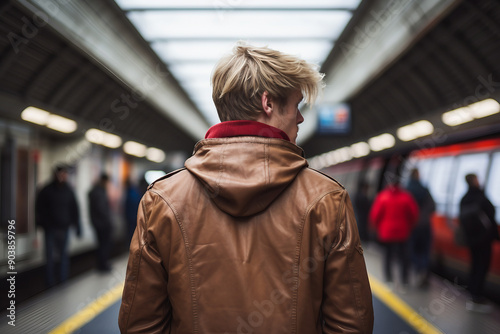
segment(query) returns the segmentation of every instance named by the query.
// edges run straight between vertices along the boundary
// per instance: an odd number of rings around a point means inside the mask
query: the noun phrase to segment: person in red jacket
[[[370,221],[373,227],[376,229],[379,241],[385,246],[384,269],[385,278],[389,282],[393,282],[391,269],[392,259],[397,255],[400,265],[403,286],[408,286],[408,269],[409,265],[408,252],[408,242],[411,232],[417,221],[418,217],[418,205],[410,193],[402,189],[399,184],[399,181],[395,180],[387,187],[378,194],[370,211]]]

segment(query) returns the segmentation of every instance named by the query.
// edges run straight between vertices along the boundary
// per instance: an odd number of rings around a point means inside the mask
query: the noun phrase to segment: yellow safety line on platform
[[[121,297],[123,289],[124,283],[125,282],[121,282],[80,311],[65,321],[57,327],[48,334],[68,334],[73,332],[80,328],[89,322],[106,309],[114,303]]]
[[[374,295],[393,311],[403,319],[419,333],[424,334],[444,334],[442,332],[430,323],[416,311],[413,309],[396,295],[390,291],[387,287],[371,275],[369,275],[369,278],[372,291]]]
[[[417,312],[408,305],[374,277],[370,275],[370,283],[372,291],[376,297],[402,318],[419,333],[424,334],[444,334],[430,323]],[[122,294],[124,283],[120,283],[86,307],[65,321],[48,334],[66,334],[71,333],[82,327],[93,319],[103,311],[117,301]]]

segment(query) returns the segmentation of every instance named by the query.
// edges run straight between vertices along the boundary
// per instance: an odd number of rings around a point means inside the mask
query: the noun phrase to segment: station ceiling
[[[296,54],[321,65],[328,78],[335,78],[327,88],[325,98],[336,102],[334,96],[352,107],[352,132],[342,136],[320,136],[312,129],[301,143],[309,157],[361,141],[414,121],[433,118],[445,111],[470,103],[477,94],[478,87],[482,85],[481,94],[498,100],[500,87],[500,4],[496,0],[349,1],[195,1],[152,1],[118,0],[74,2],[61,1],[53,14],[46,2],[41,0],[6,1],[0,8],[0,28],[6,37],[10,32],[21,37],[29,33],[26,27],[34,26],[37,30],[25,40],[0,39],[0,111],[6,116],[17,120],[24,106],[35,105],[75,119],[86,126],[99,127],[111,123],[113,132],[131,140],[135,140],[167,150],[180,150],[190,152],[195,141],[202,138],[209,126],[217,121],[210,95],[210,70],[216,60],[240,39]],[[426,22],[422,28],[407,22],[411,17],[398,17],[412,35],[406,38],[404,49],[379,55],[385,62],[377,63],[371,58],[384,44],[359,49],[364,58],[351,64],[342,46],[359,39],[360,29],[373,22],[372,16],[393,3],[417,6]],[[128,74],[135,69],[140,72],[148,66],[154,70],[155,79],[166,83],[149,92]],[[349,85],[347,78],[342,72],[354,68],[358,75],[367,74],[369,66],[378,69],[339,96],[338,92]],[[437,5],[447,3],[438,15],[430,16],[424,9],[427,4]],[[486,127],[500,123],[498,117],[493,116],[480,124]],[[33,13],[47,13],[49,19],[42,26]],[[386,29],[385,41],[398,34],[396,30]],[[279,21],[267,16],[269,12],[281,15]],[[447,129],[438,118],[435,128]],[[128,99],[138,91],[143,98]],[[99,38],[107,34],[107,43]],[[252,18],[259,18],[253,26]],[[280,26],[272,27],[273,20]]]
[[[396,128],[420,120],[431,120],[440,138],[454,141],[500,133],[500,114],[451,128],[442,122],[441,116],[444,112],[469,105],[475,102],[490,98],[500,101],[500,18],[500,2],[495,0],[463,0],[455,3],[416,38],[407,49],[372,79],[346,99],[352,110],[352,132],[344,136],[321,136],[315,133],[303,146],[309,157],[362,141],[385,132],[391,132],[396,138]],[[413,149],[418,148],[422,141],[407,143],[397,140],[395,148]],[[341,50],[334,49],[332,57],[342,57]],[[357,32],[349,30],[344,38],[349,39]],[[434,146],[445,142],[431,139]]]
[[[257,46],[266,46],[286,53],[293,54],[315,64],[322,65],[362,0],[282,0],[222,1],[182,0],[172,1],[150,0],[115,0],[144,38],[164,62],[193,101],[212,125],[219,122],[216,109],[213,104],[211,95],[210,74],[216,63],[223,55],[228,53],[239,40]]]

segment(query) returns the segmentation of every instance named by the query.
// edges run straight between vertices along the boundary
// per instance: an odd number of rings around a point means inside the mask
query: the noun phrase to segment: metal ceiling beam
[[[162,64],[151,56],[151,50],[145,48],[143,44],[131,37],[132,33],[127,33],[115,12],[104,2],[95,0],[89,1],[70,1],[18,0],[16,1],[30,11],[48,17],[47,21],[50,26],[103,68],[111,73],[120,81],[133,90],[140,92],[150,104],[178,127],[182,129],[196,140],[201,139],[210,126],[175,84],[169,74],[162,71]]]
[[[48,57],[41,70],[37,72],[29,81],[30,82],[27,86],[25,90],[24,95],[27,97],[31,96],[36,87],[40,85],[43,80],[44,80],[59,66],[60,62],[71,54],[70,49],[63,46],[58,50],[57,55],[52,55]]]

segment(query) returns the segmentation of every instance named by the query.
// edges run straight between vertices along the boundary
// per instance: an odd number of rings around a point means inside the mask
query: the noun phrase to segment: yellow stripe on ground
[[[369,278],[372,291],[375,295],[380,300],[409,324],[419,333],[424,334],[444,334],[430,323],[396,295],[392,293],[389,289],[374,277],[369,274]],[[99,298],[52,330],[49,334],[69,334],[82,327],[89,322],[119,299],[123,290],[124,282],[121,282]]]
[[[101,296],[93,302],[77,313],[52,330],[49,334],[67,334],[71,333],[80,328],[89,322],[106,309],[118,300],[121,296],[123,290],[124,282],[117,285]]]
[[[387,287],[371,275],[369,275],[369,278],[372,291],[375,295],[380,300],[393,311],[397,314],[419,333],[424,334],[444,334],[442,332],[430,323],[416,311],[414,310],[407,304],[397,296],[390,291]]]

